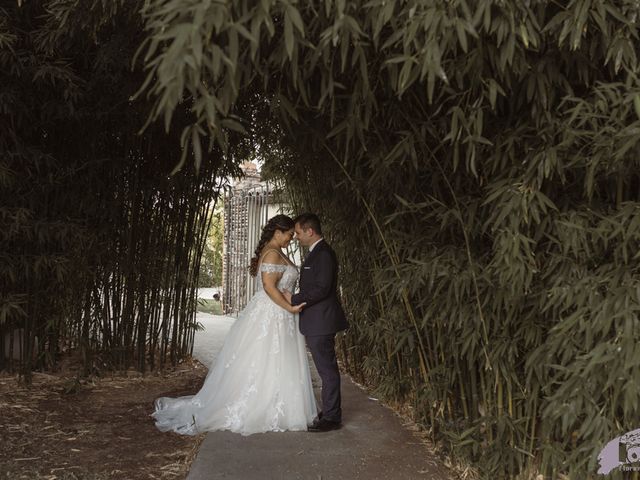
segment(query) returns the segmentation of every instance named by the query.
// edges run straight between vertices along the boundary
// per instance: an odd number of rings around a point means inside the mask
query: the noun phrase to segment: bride
[[[195,395],[176,398],[161,397],[156,400],[153,416],[158,429],[192,436],[205,431],[228,430],[246,435],[269,431],[306,430],[316,416],[317,410],[303,338],[298,329],[298,314],[305,304],[292,306],[283,298],[282,291],[292,291],[298,275],[297,267],[280,251],[290,243],[294,234],[294,221],[286,215],[277,215],[269,220],[265,226],[250,266],[250,275],[257,276],[258,286],[257,291],[229,330],[222,349],[210,368],[203,386]]]

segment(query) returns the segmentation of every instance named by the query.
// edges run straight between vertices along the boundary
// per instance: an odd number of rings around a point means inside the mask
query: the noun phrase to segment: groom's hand
[[[291,313],[298,314],[301,312],[306,304],[307,303],[302,303],[298,305],[296,305],[291,307]]]
[[[289,304],[291,304],[291,300],[292,296],[291,292],[284,290],[283,293],[283,295],[286,300]]]

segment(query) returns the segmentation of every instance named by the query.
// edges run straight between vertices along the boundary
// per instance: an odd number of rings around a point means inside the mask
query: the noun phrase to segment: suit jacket
[[[306,301],[306,305],[300,314],[299,328],[301,333],[306,336],[325,335],[334,334],[349,327],[337,293],[338,262],[335,253],[325,241],[321,240],[308,255],[301,268],[299,283],[299,293],[292,296],[291,304],[296,305]]]

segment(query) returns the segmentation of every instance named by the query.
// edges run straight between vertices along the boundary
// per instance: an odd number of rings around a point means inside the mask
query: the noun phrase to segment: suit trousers
[[[335,334],[328,335],[306,336],[306,342],[311,352],[313,360],[322,382],[321,390],[322,406],[322,412],[323,418],[330,421],[341,422],[342,413],[341,406],[340,377],[335,350]]]

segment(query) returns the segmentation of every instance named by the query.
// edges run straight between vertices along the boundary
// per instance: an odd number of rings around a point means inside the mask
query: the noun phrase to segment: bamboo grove
[[[195,293],[199,263],[209,219],[208,210],[221,188],[219,176],[226,176],[222,156],[212,151],[198,176],[192,167],[170,175],[182,153],[179,144],[180,131],[166,133],[162,126],[151,125],[141,134],[151,104],[135,95],[144,80],[144,71],[132,67],[135,52],[142,39],[140,4],[129,2],[48,2],[5,2],[0,9],[0,341],[0,369],[19,370],[28,379],[33,369],[54,368],[64,352],[80,352],[83,374],[134,367],[142,371],[178,361],[191,351],[195,326]]]
[[[244,132],[264,151],[266,171],[282,185],[296,209],[317,210],[342,261],[341,288],[353,324],[342,342],[343,360],[351,374],[375,388],[385,399],[411,405],[417,421],[456,456],[475,463],[482,478],[596,478],[598,452],[608,440],[640,426],[638,320],[640,305],[639,257],[640,223],[638,144],[640,137],[640,85],[638,81],[638,2],[629,0],[511,1],[278,0],[234,1],[149,0],[144,11],[147,37],[141,50],[147,63],[147,91],[156,100],[150,117],[168,122],[187,99],[194,119],[184,130],[182,145],[192,150],[195,163],[202,166],[203,141],[225,151],[234,132]]]

